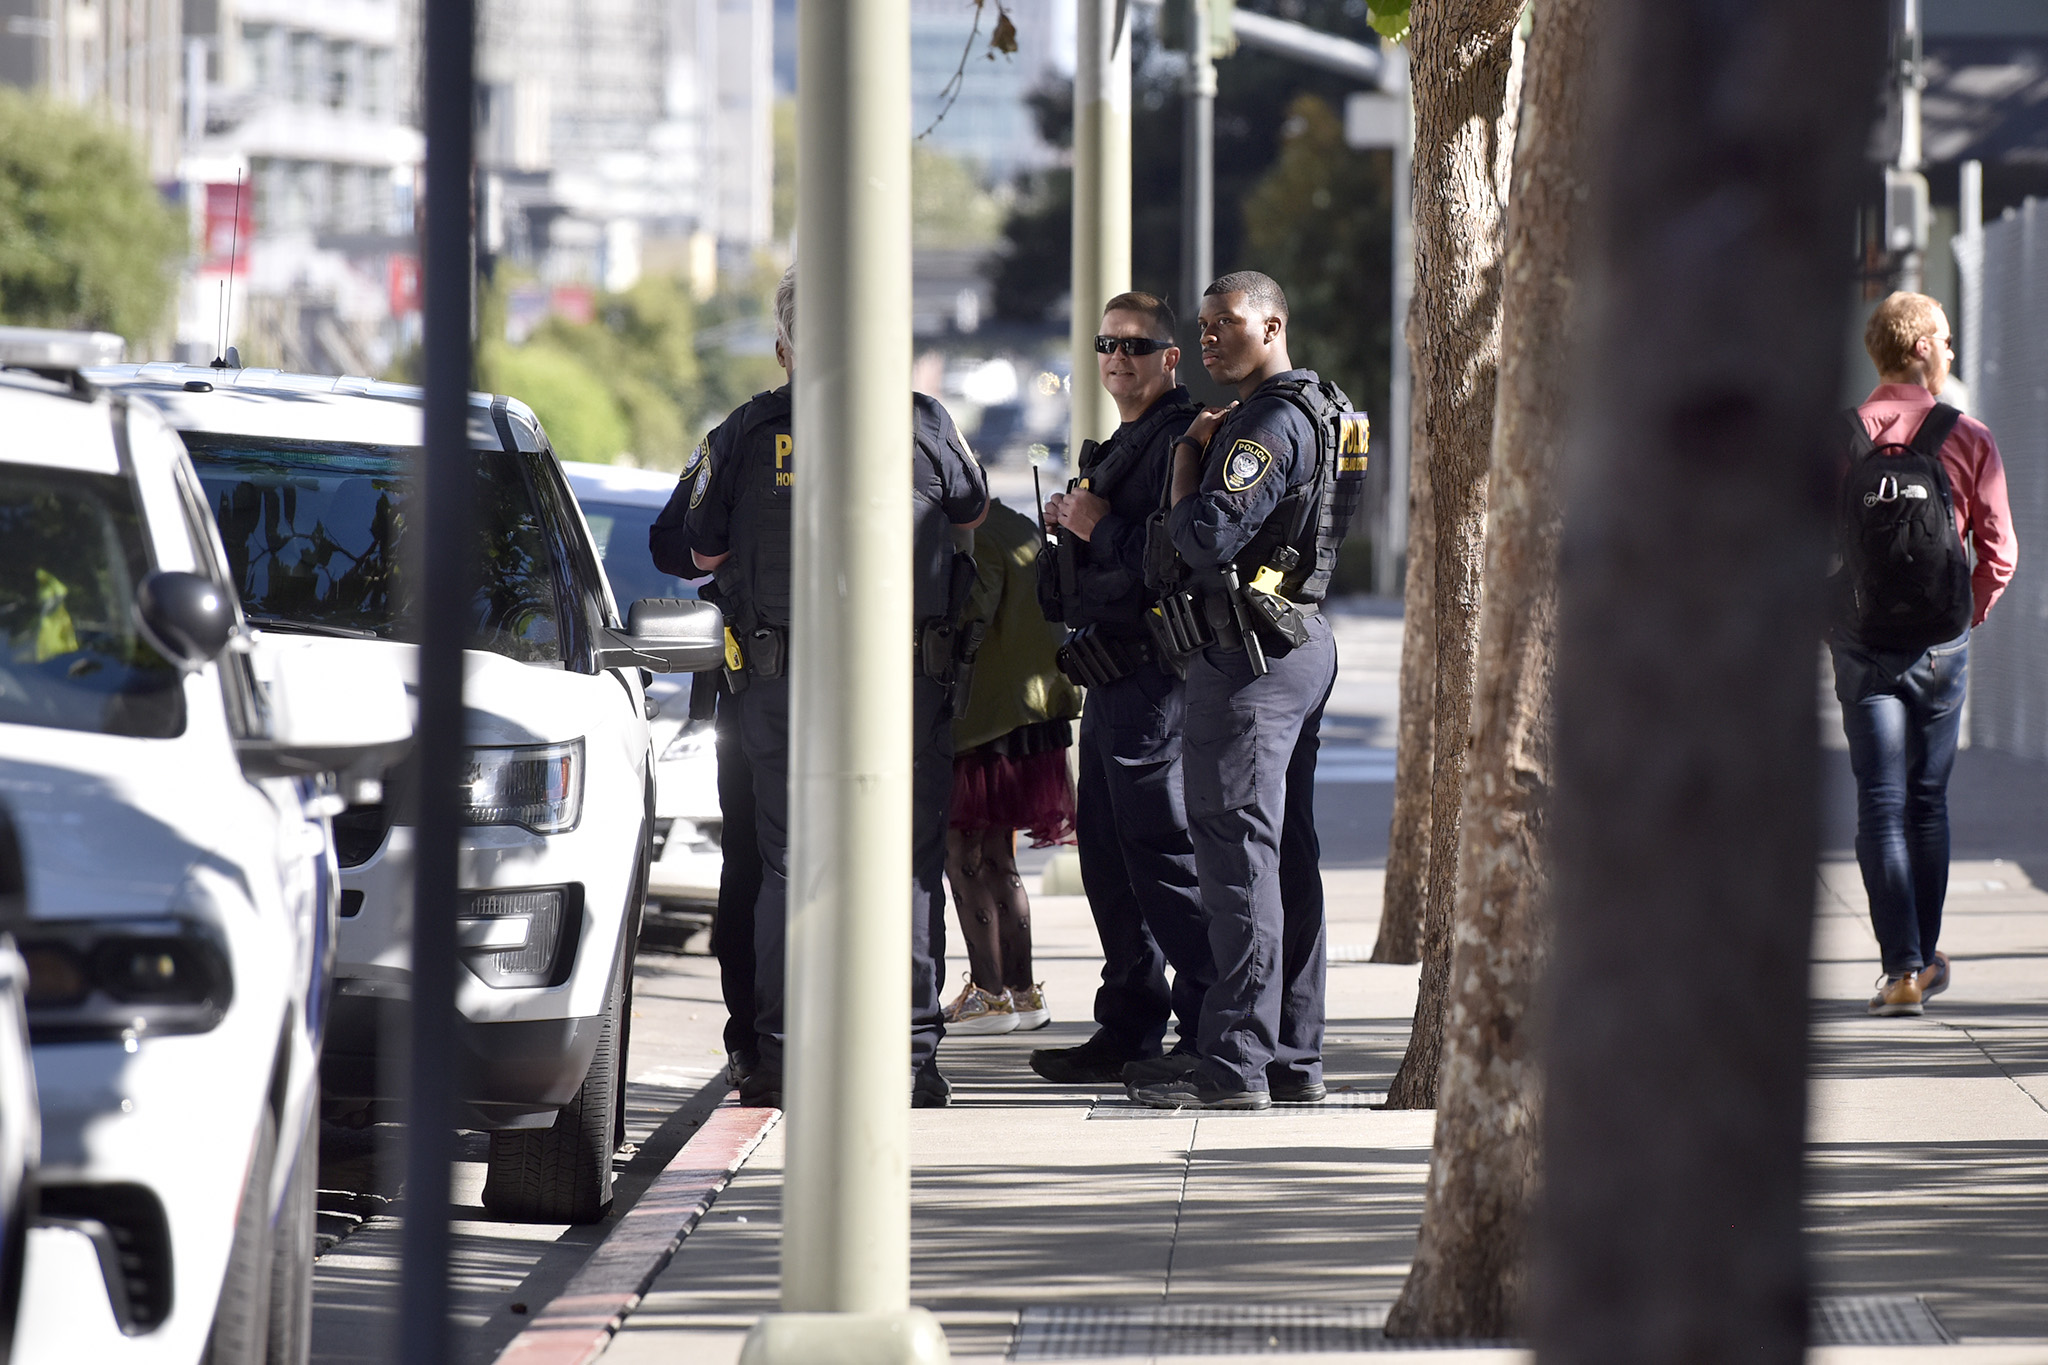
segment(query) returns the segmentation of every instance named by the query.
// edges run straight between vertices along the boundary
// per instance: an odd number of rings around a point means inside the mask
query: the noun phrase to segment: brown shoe
[[[1878,990],[1869,1003],[1868,1010],[1871,1015],[1883,1017],[1914,1016],[1923,1014],[1923,993],[1913,972],[1896,976],[1888,976],[1880,979]]]
[[[1934,961],[1922,968],[1915,978],[1923,1000],[1930,998],[1947,990],[1950,983],[1950,966],[1946,954],[1937,950],[1934,955]]]

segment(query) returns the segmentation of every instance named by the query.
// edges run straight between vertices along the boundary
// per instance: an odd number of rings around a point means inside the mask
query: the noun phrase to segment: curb
[[[621,1323],[781,1115],[780,1109],[740,1108],[729,1099],[719,1106],[610,1232],[568,1283],[498,1355],[496,1365],[587,1365],[603,1354]]]

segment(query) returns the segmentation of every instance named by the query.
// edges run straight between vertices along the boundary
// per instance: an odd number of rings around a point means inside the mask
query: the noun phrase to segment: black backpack
[[[1951,488],[1939,451],[1962,414],[1950,405],[1935,404],[1910,442],[1875,444],[1855,411],[1847,413],[1853,431],[1839,505],[1838,548],[1842,557],[1836,622],[1842,638],[1868,648],[1916,653],[1963,635],[1970,627],[1973,611],[1970,562],[1957,530]]]

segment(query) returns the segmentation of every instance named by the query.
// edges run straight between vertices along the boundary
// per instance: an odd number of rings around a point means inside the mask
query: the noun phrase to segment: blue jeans
[[[1886,974],[1914,972],[1934,961],[1948,881],[1950,842],[1946,789],[1957,752],[1967,671],[1967,634],[1915,656],[1832,644],[1836,687],[1858,792],[1857,854]]]

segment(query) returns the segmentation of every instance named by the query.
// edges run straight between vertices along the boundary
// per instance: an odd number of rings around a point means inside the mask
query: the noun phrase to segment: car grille
[[[44,1186],[39,1192],[39,1216],[46,1220],[71,1222],[100,1246],[110,1302],[122,1330],[130,1335],[151,1331],[165,1321],[172,1303],[172,1263],[169,1231],[162,1204],[148,1188],[135,1184]]]

